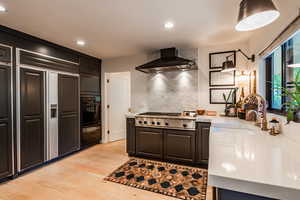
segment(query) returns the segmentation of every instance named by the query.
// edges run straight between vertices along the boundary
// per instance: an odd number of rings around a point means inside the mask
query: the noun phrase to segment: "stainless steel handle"
[[[50,109],[51,114],[51,118],[57,118],[57,104],[51,104]]]

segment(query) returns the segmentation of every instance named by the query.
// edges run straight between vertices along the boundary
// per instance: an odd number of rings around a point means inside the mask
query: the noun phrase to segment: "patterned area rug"
[[[112,174],[105,178],[105,180],[114,182],[137,188],[146,190],[182,199],[189,200],[206,200],[207,180],[208,175],[206,169],[195,168],[184,166],[178,165],[162,162],[147,160],[143,159],[133,158],[113,172]]]

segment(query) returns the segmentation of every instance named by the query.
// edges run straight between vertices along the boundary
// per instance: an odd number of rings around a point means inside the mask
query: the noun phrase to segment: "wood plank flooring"
[[[110,174],[113,171],[128,160],[128,156],[125,152],[125,140],[111,143],[98,145],[54,163],[26,174],[14,180],[4,183],[0,185],[0,200],[84,200],[147,200],[151,199],[168,200],[174,200],[174,198],[147,191],[137,189],[119,184],[103,181],[103,178]],[[207,200],[211,200],[212,190],[208,190]]]

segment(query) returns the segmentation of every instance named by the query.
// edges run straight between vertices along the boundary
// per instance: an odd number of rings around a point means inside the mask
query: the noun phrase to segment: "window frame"
[[[270,54],[264,58],[265,64],[265,81],[266,79],[265,88],[266,88],[265,92],[266,100],[268,104],[267,112],[278,114],[281,115],[286,115],[286,110],[284,105],[287,101],[287,98],[284,96],[282,96],[281,101],[281,109],[273,108],[272,107],[273,102],[272,101],[272,97],[273,93],[272,88],[273,90],[272,83],[272,78],[273,72],[272,72],[274,61],[274,52],[275,52],[277,48],[281,47],[281,77],[282,75],[281,82],[281,87],[286,88],[291,88],[290,84],[293,82],[287,82],[287,76],[286,78],[288,65],[289,64],[287,58],[287,47],[289,42],[290,44],[288,45],[293,46],[293,38],[296,34],[300,34],[300,30],[299,30],[291,37],[279,46]],[[292,52],[292,59],[294,55]],[[294,53],[294,48],[293,51]]]

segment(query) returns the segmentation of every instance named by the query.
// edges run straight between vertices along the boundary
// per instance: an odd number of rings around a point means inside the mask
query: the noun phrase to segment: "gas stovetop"
[[[195,128],[195,122],[196,118],[194,117],[184,116],[180,113],[157,112],[156,112],[144,112],[146,113],[141,113],[137,115],[136,116],[136,126],[141,127],[163,128],[173,129],[194,130]]]
[[[181,113],[175,113],[161,112],[144,112],[146,113],[141,113],[138,115],[144,115],[159,116],[181,116]]]

